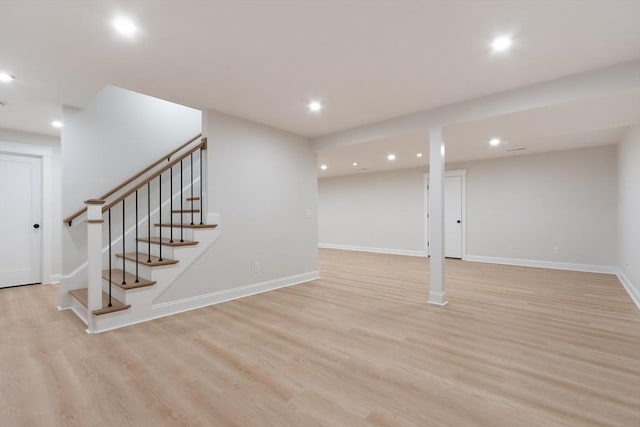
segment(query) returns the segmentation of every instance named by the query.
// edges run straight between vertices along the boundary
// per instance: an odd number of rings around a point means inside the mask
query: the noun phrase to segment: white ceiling
[[[613,144],[619,142],[628,126],[640,122],[640,91],[632,91],[609,96],[586,99],[479,120],[462,123],[447,127],[444,133],[447,163],[593,146]],[[428,164],[428,138],[426,130],[375,141],[333,148],[318,153],[318,166],[325,164],[329,166],[327,170],[318,169],[319,177],[326,177],[424,166]],[[491,147],[487,141],[496,137],[506,142],[497,147]],[[391,153],[396,155],[396,161],[388,161],[386,156]],[[418,152],[424,153],[421,158],[415,157]],[[526,148],[521,151],[508,151],[520,148]],[[359,166],[353,167],[352,162],[357,162]]]
[[[21,1],[0,1],[0,69],[13,73],[18,79],[10,85],[0,85],[0,100],[8,104],[0,110],[0,127],[55,134],[48,122],[60,116],[62,104],[82,106],[107,83],[198,108],[213,108],[308,136],[317,136],[403,114],[627,61],[640,57],[640,2],[636,1],[516,1],[376,1],[287,2],[225,1]],[[142,30],[134,42],[118,38],[111,32],[110,19],[120,12],[137,20]],[[512,34],[516,44],[508,54],[493,55],[488,47],[493,36]],[[326,107],[321,115],[310,115],[304,105],[311,99],[321,99]]]

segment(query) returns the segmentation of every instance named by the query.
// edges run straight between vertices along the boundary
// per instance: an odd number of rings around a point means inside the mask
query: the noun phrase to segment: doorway
[[[42,235],[40,227],[42,212],[42,159],[38,157],[4,154],[0,154],[0,199],[2,206],[0,210],[0,234],[4,242],[0,246],[0,288],[25,284],[40,283],[42,276]]]
[[[466,254],[466,170],[445,171],[444,187],[445,189],[444,206],[444,217],[445,233],[444,242],[445,258],[451,258],[464,259]],[[429,239],[429,174],[425,174],[425,243],[426,253],[430,256]]]

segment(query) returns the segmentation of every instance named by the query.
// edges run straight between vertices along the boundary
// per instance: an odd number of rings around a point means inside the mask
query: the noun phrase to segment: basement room
[[[640,1],[353,1],[90,1],[0,1],[0,426],[292,426],[299,427],[640,426]]]

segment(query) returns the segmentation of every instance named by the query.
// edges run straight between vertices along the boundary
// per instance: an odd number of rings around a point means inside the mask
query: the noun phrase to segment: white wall
[[[106,86],[83,110],[64,106],[63,119],[65,125],[61,136],[62,162],[62,211],[64,217],[84,207],[84,200],[98,197],[199,133],[202,128],[201,111],[116,87]],[[67,275],[86,260],[85,227],[75,226],[63,228],[63,270]]]
[[[622,280],[635,298],[636,303],[640,308],[640,125],[636,125],[630,129],[618,148],[618,184],[619,188],[618,213],[618,266],[623,275]]]
[[[389,252],[405,252],[424,253],[424,174],[426,170],[420,168],[319,179],[319,240],[321,244],[330,244],[334,246],[351,246],[364,247],[372,250],[383,249]]]
[[[615,266],[617,206],[616,146],[590,148],[521,156],[453,165],[452,169],[467,168],[467,205],[468,255],[608,266]],[[553,254],[553,247],[560,248],[560,254]]]
[[[3,143],[24,145],[26,149],[22,152],[30,152],[29,146],[44,147],[51,150],[49,177],[46,170],[42,180],[51,180],[43,185],[43,192],[49,190],[49,194],[43,194],[43,217],[41,227],[43,234],[43,245],[47,245],[43,252],[45,267],[43,273],[45,282],[54,282],[58,281],[62,272],[62,258],[61,254],[62,240],[61,191],[61,181],[60,172],[61,168],[60,149],[60,138],[51,136],[4,129],[0,129],[0,152]],[[10,244],[10,242],[2,242],[1,244]]]
[[[65,125],[61,137],[63,174],[63,216],[83,207],[83,200],[97,197],[131,176],[160,157],[201,132],[201,112],[191,108],[112,86],[107,86],[83,109],[65,107],[63,117]]]
[[[488,257],[608,266],[616,266],[617,178],[615,145],[592,148],[526,155],[449,165],[446,170],[467,169],[467,250],[469,255]],[[321,179],[319,185],[320,244],[337,244],[412,251],[423,250],[424,223],[422,219],[424,202],[423,175],[427,170],[421,168],[408,170]],[[555,246],[560,248],[560,254],[552,254]],[[358,201],[364,199],[365,209]]]
[[[317,192],[316,155],[312,152],[309,140],[277,129],[213,111],[206,111],[205,133],[208,138],[207,163],[207,204],[211,219],[219,214],[221,237],[156,302],[161,303],[264,282],[277,281],[284,283],[295,281],[295,277],[310,277],[317,274]],[[261,272],[253,272],[256,260],[261,266]],[[305,217],[308,209],[311,216]]]

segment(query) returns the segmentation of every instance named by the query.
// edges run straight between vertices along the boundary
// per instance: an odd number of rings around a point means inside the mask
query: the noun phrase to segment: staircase
[[[87,331],[91,333],[100,332],[140,322],[165,315],[154,303],[175,281],[219,236],[218,223],[209,224],[205,222],[203,172],[205,159],[206,139],[198,135],[99,198],[85,201],[86,209],[80,210],[63,220],[71,227],[76,219],[86,214],[87,240],[87,262],[73,273],[72,278],[61,285],[61,309],[72,309],[87,325]]]

